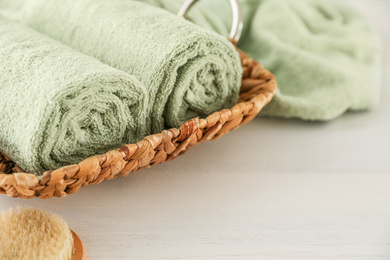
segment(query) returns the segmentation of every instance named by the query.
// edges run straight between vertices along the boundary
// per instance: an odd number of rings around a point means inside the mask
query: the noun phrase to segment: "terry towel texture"
[[[365,19],[350,7],[340,1],[324,0],[240,0],[244,13],[244,28],[242,37],[238,47],[260,62],[275,75],[279,86],[279,90],[275,98],[261,111],[260,115],[265,115],[290,118],[291,117],[309,120],[327,120],[335,118],[348,110],[363,110],[371,108],[376,105],[379,99],[380,87],[380,66],[381,46],[379,38]],[[193,8],[189,16],[192,21],[200,25],[205,26],[225,35],[230,30],[231,22],[231,14],[230,7],[227,1],[200,1]],[[166,9],[175,14],[180,7],[184,0],[140,0]]]
[[[125,0],[28,0],[24,8],[21,18],[22,22],[41,32],[107,64],[137,77],[145,86],[149,94],[149,116],[148,120],[151,124],[151,132],[158,132],[168,127],[176,127],[181,123],[196,116],[203,117],[216,111],[233,106],[237,100],[241,81],[242,71],[239,55],[232,44],[223,37],[215,33],[197,26],[174,15],[165,10],[141,2]]]
[[[64,45],[21,25],[0,17],[0,92],[2,97],[0,101],[0,150],[4,152],[21,167],[28,172],[39,174],[48,169],[54,169],[64,165],[75,163],[89,156],[104,152],[125,143],[136,141],[143,137],[145,133],[145,116],[147,95],[140,82],[128,74],[112,68],[92,58],[75,51]]]

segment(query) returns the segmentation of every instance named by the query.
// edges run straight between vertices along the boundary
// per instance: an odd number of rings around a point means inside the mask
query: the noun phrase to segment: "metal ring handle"
[[[233,18],[232,27],[229,35],[229,39],[233,40],[237,44],[241,36],[243,25],[243,19],[241,6],[239,2],[239,0],[229,0],[232,10]],[[198,0],[186,0],[183,5],[179,11],[178,15],[184,17],[186,17],[187,14],[190,9]]]

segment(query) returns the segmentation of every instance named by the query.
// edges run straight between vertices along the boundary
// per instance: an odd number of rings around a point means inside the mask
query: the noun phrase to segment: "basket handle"
[[[233,18],[232,27],[229,35],[229,39],[234,43],[237,44],[240,39],[242,31],[243,25],[243,18],[241,6],[239,2],[239,0],[229,0],[232,10]],[[185,18],[187,14],[190,9],[198,0],[186,0],[179,11],[178,15]]]

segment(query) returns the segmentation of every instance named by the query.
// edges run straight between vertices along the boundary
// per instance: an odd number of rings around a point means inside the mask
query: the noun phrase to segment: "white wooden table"
[[[361,113],[350,113],[330,123],[311,123],[294,120],[259,119],[219,140],[195,147],[181,158],[154,168],[137,172],[128,177],[84,188],[76,194],[60,199],[41,200],[37,199],[27,201],[0,196],[0,211],[18,205],[27,205],[56,212],[64,217],[71,228],[79,234],[86,246],[88,258],[92,260],[139,259],[209,259],[217,260],[276,259],[340,259],[379,260],[390,259],[390,0],[351,0],[375,25],[381,32],[385,43],[383,95],[381,105],[372,111]]]

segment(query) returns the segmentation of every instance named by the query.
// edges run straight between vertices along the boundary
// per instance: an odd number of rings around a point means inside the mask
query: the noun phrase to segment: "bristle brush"
[[[86,259],[84,246],[78,236],[72,231],[68,227],[65,221],[60,217],[54,214],[45,211],[28,208],[18,208],[5,211],[0,214],[0,259],[5,260],[84,260]]]

